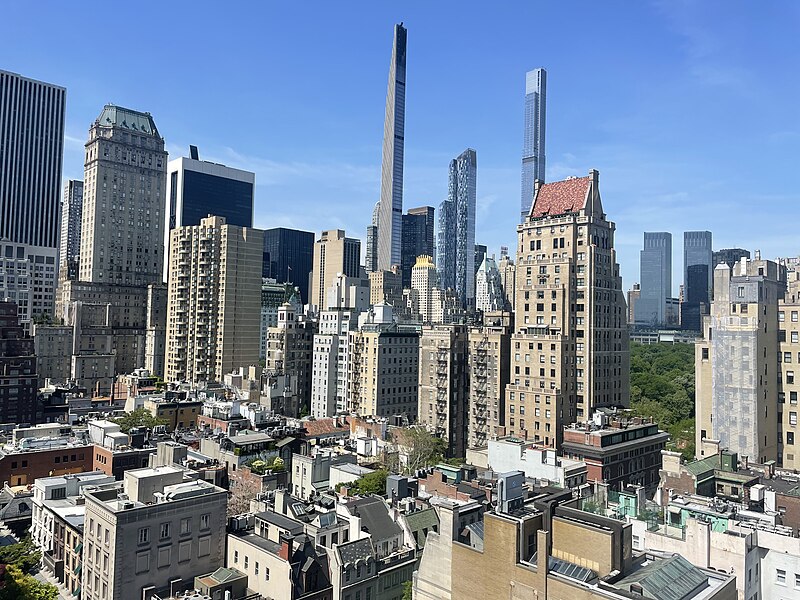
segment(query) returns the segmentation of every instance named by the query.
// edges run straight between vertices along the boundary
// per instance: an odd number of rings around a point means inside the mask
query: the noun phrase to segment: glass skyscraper
[[[684,329],[700,332],[702,315],[707,313],[713,294],[712,232],[708,231],[686,231],[684,235],[684,296],[681,308],[681,324]]]
[[[526,81],[523,155],[522,162],[521,203],[521,222],[523,222],[530,211],[534,196],[536,180],[545,180],[545,144],[546,122],[546,88],[547,74],[545,68],[538,68],[526,73]]]
[[[403,194],[404,131],[406,80],[406,59],[407,31],[402,24],[395,25],[394,39],[387,92],[382,157],[382,168],[380,202],[378,225],[377,270],[390,270],[393,265],[401,265]]]
[[[263,277],[273,278],[279,283],[291,283],[299,288],[302,302],[309,302],[309,277],[313,264],[313,253],[315,238],[314,233],[286,228],[274,228],[265,230],[264,235],[264,252]]]
[[[437,263],[441,288],[453,288],[456,296],[464,308],[474,308],[475,294],[475,227],[477,160],[475,150],[467,149],[450,163],[449,172],[448,198],[440,205]]]
[[[640,295],[636,302],[634,312],[635,321],[636,325],[655,326],[663,326],[667,321],[666,315],[667,299],[671,297],[672,289],[672,235],[667,232],[644,232],[644,247],[640,254]]]
[[[435,256],[435,208],[428,206],[409,209],[406,215],[403,215],[401,268],[402,276],[402,284],[404,288],[411,288],[411,273],[416,261],[417,257],[422,255]]]

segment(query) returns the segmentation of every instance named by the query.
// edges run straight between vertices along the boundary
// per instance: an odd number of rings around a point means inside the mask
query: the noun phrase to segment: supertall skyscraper
[[[164,143],[150,114],[107,104],[91,127],[86,149],[79,277],[81,281],[141,286],[162,281],[164,243],[166,170],[167,156]]]
[[[404,127],[406,86],[406,59],[407,31],[402,24],[395,25],[393,46],[388,83],[382,155],[382,169],[380,203],[378,226],[378,243],[377,270],[390,270],[392,266],[401,264],[401,248],[403,196]]]
[[[11,241],[40,247],[57,248],[59,244],[60,194],[63,148],[66,92],[64,88],[0,70],[0,239],[5,238]]]
[[[464,308],[473,307],[475,298],[475,226],[477,159],[475,150],[469,148],[450,163],[449,175],[448,198],[440,205],[437,262],[441,288],[453,288],[456,297]]]
[[[526,73],[526,83],[524,133],[522,168],[521,201],[521,222],[524,222],[530,210],[535,194],[535,182],[538,180],[545,181],[545,144],[546,122],[546,89],[547,73],[544,68],[538,68]]]
[[[671,297],[672,283],[672,264],[671,260],[672,252],[672,237],[670,233],[664,232],[644,232],[644,244],[643,249],[640,253],[640,295],[636,302],[634,314],[636,325],[662,326],[666,323],[667,299]]]

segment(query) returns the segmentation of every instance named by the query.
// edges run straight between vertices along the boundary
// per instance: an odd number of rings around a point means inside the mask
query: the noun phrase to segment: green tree
[[[47,583],[41,582],[30,575],[24,573],[22,569],[18,566],[13,564],[7,564],[0,589],[0,600],[56,600],[58,597],[58,589],[54,586]]]
[[[393,433],[393,441],[400,454],[405,454],[407,458],[404,471],[412,472],[443,461],[447,448],[446,441],[434,435],[423,427],[415,426],[396,429]]]
[[[146,427],[151,429],[158,425],[167,425],[167,420],[154,417],[146,408],[138,408],[131,412],[127,413],[123,416],[112,420],[119,425],[122,432],[127,433],[133,428],[138,427]]]
[[[403,591],[402,600],[413,600],[413,585],[412,581],[404,581],[403,584]]]
[[[386,491],[386,481],[389,473],[385,468],[371,473],[369,473],[350,483],[341,484],[337,484],[336,489],[337,493],[343,487],[347,486],[349,495],[355,495],[366,496],[375,494],[380,495],[385,495]]]
[[[29,573],[38,566],[42,556],[41,552],[32,541],[31,537],[28,535],[17,543],[0,547],[0,563],[14,565],[21,569],[23,573]]]

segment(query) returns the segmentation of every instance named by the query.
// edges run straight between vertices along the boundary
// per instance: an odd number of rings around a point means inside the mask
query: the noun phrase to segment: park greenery
[[[111,420],[119,425],[122,432],[127,434],[132,428],[141,427],[145,427],[151,429],[158,425],[167,425],[167,420],[155,417],[146,409],[141,407],[120,417]]]
[[[30,574],[37,570],[42,555],[29,536],[17,543],[0,547],[0,564],[5,565],[4,571],[0,583],[0,600],[56,600],[58,596],[58,591],[56,587],[38,580]]]
[[[679,451],[687,458],[694,457],[694,436],[695,428],[694,409],[695,387],[694,360],[694,345],[685,343],[648,345],[631,342],[630,382],[631,386],[631,407],[636,415],[650,417],[664,430],[672,434],[668,449]]]

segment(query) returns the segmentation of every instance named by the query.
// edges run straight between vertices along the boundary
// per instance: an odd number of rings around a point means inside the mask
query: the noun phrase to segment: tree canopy
[[[337,484],[336,489],[337,493],[343,487],[348,487],[348,495],[355,495],[366,496],[376,494],[381,496],[386,494],[386,481],[389,473],[385,468],[371,473],[369,473],[350,483],[341,484]]]
[[[637,415],[652,417],[659,427],[669,432],[672,437],[670,448],[681,451],[687,456],[694,456],[694,401],[695,397],[694,346],[690,344],[655,344],[649,345],[632,342],[630,378],[631,388],[631,407]]]
[[[167,425],[167,420],[155,417],[146,409],[141,407],[120,417],[111,420],[119,425],[122,432],[127,434],[132,428],[139,427],[146,427],[150,429],[158,425]]]
[[[402,452],[406,457],[404,471],[411,473],[419,469],[441,462],[444,458],[447,448],[447,442],[443,439],[434,435],[422,426],[397,428],[393,432],[393,441],[398,450],[402,448]]]
[[[0,588],[0,600],[56,600],[58,596],[57,588],[49,584],[41,582],[29,574],[37,568],[41,559],[41,552],[33,543],[29,535],[17,543],[0,547],[0,564],[6,565]]]

